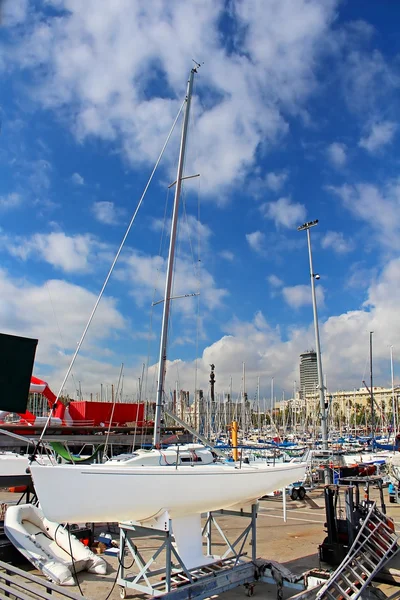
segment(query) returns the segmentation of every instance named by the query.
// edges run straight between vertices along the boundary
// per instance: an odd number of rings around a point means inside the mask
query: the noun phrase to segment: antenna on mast
[[[199,63],[193,59],[191,60],[195,63],[196,67],[194,69],[196,73],[197,71],[197,69],[201,67],[203,64],[204,66],[204,62],[200,63]]]

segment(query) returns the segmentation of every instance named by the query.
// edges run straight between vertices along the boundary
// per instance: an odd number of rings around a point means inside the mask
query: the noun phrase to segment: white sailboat
[[[159,449],[164,388],[169,310],[171,294],[180,191],[181,187],[193,80],[197,68],[192,68],[188,83],[175,193],[163,310],[154,437],[155,450],[145,453],[139,452],[123,460],[112,460],[104,464],[43,466],[33,462],[30,468],[41,508],[48,519],[63,522],[114,522],[133,521],[142,523],[167,522],[172,521],[174,537],[187,566],[201,564],[205,560],[202,552],[200,518],[201,513],[250,503],[267,494],[302,479],[305,473],[306,464],[292,463],[271,465],[257,464],[222,463],[215,461],[211,451],[204,448],[197,453],[202,459],[183,462],[182,458],[192,457],[192,450],[188,449],[181,454],[180,460],[162,461]]]

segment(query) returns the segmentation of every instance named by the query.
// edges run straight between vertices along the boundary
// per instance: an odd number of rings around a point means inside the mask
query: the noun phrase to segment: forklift
[[[383,479],[378,476],[363,477],[354,476],[339,479],[338,484],[331,484],[324,487],[326,518],[325,524],[327,536],[319,547],[319,555],[320,561],[336,566],[342,562],[352,545],[359,531],[361,524],[373,502],[370,498],[370,488],[377,488],[379,492],[380,509],[382,513],[386,514],[383,491]]]

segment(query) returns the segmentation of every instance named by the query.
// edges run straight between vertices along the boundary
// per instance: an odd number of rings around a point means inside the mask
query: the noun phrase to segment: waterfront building
[[[317,356],[316,351],[310,350],[300,354],[300,394],[303,399],[309,396],[314,396],[318,388],[318,377]]]

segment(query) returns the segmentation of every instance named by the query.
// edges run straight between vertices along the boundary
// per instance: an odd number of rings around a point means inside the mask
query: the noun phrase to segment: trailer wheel
[[[306,492],[305,488],[302,486],[301,486],[298,491],[298,495],[300,500],[303,500],[305,498]]]
[[[119,594],[121,599],[124,600],[125,600],[126,596],[126,588],[123,586],[121,586],[119,590]]]
[[[296,501],[298,499],[299,495],[299,490],[297,488],[293,488],[291,492],[290,497],[292,501]]]

